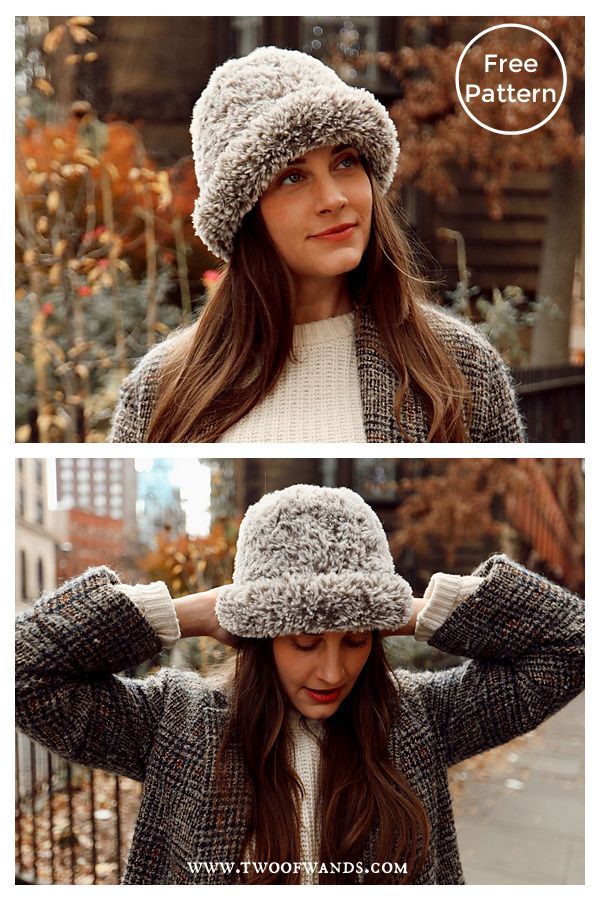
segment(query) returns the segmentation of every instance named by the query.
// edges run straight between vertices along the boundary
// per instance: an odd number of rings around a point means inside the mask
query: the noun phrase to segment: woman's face
[[[369,240],[372,209],[372,190],[368,176],[360,160],[358,151],[348,144],[335,147],[327,146],[310,151],[277,174],[259,201],[261,212],[269,234],[284,261],[295,275],[303,277],[323,277],[339,275],[352,270],[359,264]],[[342,225],[353,226],[337,237],[317,237],[320,233]]]
[[[281,683],[290,702],[300,713],[311,719],[321,719],[331,716],[350,692],[369,655],[372,644],[372,632],[330,632],[319,634],[300,634],[275,637],[272,642],[274,660]]]

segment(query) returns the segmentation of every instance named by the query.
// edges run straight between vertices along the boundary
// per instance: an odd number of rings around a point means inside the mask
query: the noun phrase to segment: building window
[[[39,557],[37,563],[37,571],[38,589],[38,593],[42,594],[45,586],[44,581],[44,565],[43,561],[41,557]]]
[[[44,524],[44,505],[41,499],[38,497],[36,500],[36,523],[42,525]]]
[[[28,600],[27,577],[27,559],[25,550],[21,549],[20,552],[20,569],[21,591],[21,600]]]
[[[35,472],[35,479],[38,484],[43,484],[43,469],[41,460],[34,460]]]
[[[24,518],[25,516],[25,494],[23,486],[19,486],[18,491],[18,505],[19,515]]]

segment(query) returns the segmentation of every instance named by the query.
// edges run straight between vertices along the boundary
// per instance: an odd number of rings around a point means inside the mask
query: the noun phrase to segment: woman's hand
[[[215,611],[216,599],[221,588],[217,587],[207,591],[191,594],[173,601],[178,620],[182,638],[196,636],[209,636],[228,646],[235,647],[239,646],[240,638],[224,629],[219,625]]]
[[[416,619],[421,610],[426,606],[429,601],[423,598],[413,597],[413,609],[410,620],[400,629],[392,630],[383,630],[379,632],[382,637],[393,636],[399,636],[414,635],[416,623]]]

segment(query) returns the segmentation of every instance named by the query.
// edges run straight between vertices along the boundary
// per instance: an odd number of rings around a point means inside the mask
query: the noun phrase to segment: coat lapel
[[[395,371],[385,357],[378,330],[368,307],[357,307],[355,313],[355,342],[363,412],[363,420],[367,442],[372,443],[398,443],[412,441],[426,442],[428,431],[427,417],[423,405],[413,390],[409,388],[404,398],[401,415],[405,437],[402,436],[394,415],[394,402],[398,381]]]
[[[376,443],[402,442],[402,438],[393,414],[395,393],[397,385],[397,378],[393,369],[382,355],[379,335],[369,309],[358,307],[355,314],[355,341],[363,414],[363,420],[367,442]]]

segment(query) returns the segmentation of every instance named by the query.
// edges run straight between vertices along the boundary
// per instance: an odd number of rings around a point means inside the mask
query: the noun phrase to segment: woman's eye
[[[341,167],[350,169],[354,165],[358,164],[359,158],[355,155],[350,155],[345,157],[339,161],[338,166],[340,166],[344,163],[349,162],[353,164],[349,166],[343,166]],[[297,176],[300,178],[304,177],[302,172],[297,171],[295,172],[289,173],[281,179],[280,184],[285,184],[289,179]],[[298,184],[298,181],[294,181],[290,184]]]
[[[286,179],[292,178],[295,176],[301,176],[301,172],[293,172],[291,173],[290,173],[282,179],[280,183],[283,184],[288,180]],[[292,182],[292,184],[296,184],[299,182]]]
[[[292,646],[296,649],[302,651],[309,651],[313,649],[317,645],[305,646],[301,645],[294,641],[292,641]]]
[[[361,640],[346,640],[349,647],[355,648],[364,647],[367,643],[367,639],[363,639]],[[316,648],[317,645],[304,646],[292,640],[292,646],[296,649],[302,651],[310,651]]]

